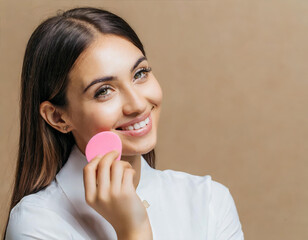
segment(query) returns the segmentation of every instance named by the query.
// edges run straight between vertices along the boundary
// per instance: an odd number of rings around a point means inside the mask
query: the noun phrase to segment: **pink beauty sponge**
[[[120,137],[116,134],[110,131],[104,131],[95,135],[91,138],[87,144],[85,151],[85,154],[88,162],[89,162],[95,157],[100,154],[102,156],[111,151],[116,150],[120,153],[116,160],[120,160],[122,151],[122,143]]]

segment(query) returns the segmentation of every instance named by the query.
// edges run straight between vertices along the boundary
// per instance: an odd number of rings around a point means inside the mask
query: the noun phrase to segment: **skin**
[[[51,126],[64,133],[72,131],[74,137],[77,145],[81,152],[85,155],[85,148],[87,143],[93,135],[102,131],[113,131],[121,138],[122,144],[122,153],[121,160],[129,162],[136,172],[133,182],[136,189],[140,178],[141,154],[145,154],[155,147],[157,139],[157,130],[161,107],[162,97],[163,97],[161,88],[152,71],[135,74],[142,68],[146,68],[150,66],[147,60],[142,61],[131,73],[131,69],[138,59],[143,56],[142,52],[134,45],[129,41],[124,38],[113,35],[99,35],[95,40],[78,58],[70,72],[67,92],[68,106],[64,109],[54,106],[48,101],[41,103],[40,111],[42,116]],[[152,122],[152,129],[147,135],[139,137],[126,136],[114,128],[134,119],[138,116],[142,115],[151,112]],[[86,92],[82,92],[93,80],[107,76],[114,76],[116,80],[98,83],[88,88]],[[108,85],[113,89],[107,89],[101,92],[99,98],[94,98],[95,93],[104,85]],[[62,129],[67,125],[70,127],[65,131]]]

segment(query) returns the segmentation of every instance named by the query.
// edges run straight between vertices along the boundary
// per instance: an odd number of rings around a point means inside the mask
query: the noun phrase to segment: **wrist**
[[[148,233],[143,233],[137,232],[139,233],[134,232],[136,233],[132,233],[124,235],[125,234],[121,235],[118,236],[118,240],[153,240],[152,234]]]
[[[153,240],[153,235],[152,230],[150,224],[147,224],[147,225],[138,229],[134,231],[122,232],[117,232],[118,238],[118,240]]]

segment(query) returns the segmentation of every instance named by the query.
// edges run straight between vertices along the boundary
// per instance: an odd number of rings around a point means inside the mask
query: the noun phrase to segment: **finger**
[[[132,168],[126,168],[123,174],[122,189],[120,189],[124,192],[128,192],[132,190],[136,190],[135,189],[133,182],[133,178],[136,173],[136,171]]]
[[[97,172],[97,193],[99,197],[106,197],[109,195],[110,187],[110,168],[112,163],[118,156],[119,152],[115,150],[104,155],[104,156],[100,162],[99,161]]]
[[[85,197],[87,202],[89,203],[93,202],[96,196],[96,173],[97,165],[102,157],[101,155],[98,155],[89,162],[83,169],[83,177],[85,192]]]
[[[125,161],[114,161],[111,166],[111,175],[110,180],[111,178],[110,189],[112,194],[116,195],[120,194],[121,190],[122,180],[123,176],[123,172],[124,172],[126,168],[132,168],[131,164]]]

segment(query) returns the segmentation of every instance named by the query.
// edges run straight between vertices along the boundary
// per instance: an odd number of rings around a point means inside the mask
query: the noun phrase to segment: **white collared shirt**
[[[154,240],[240,240],[244,239],[241,225],[234,201],[227,187],[217,182],[213,181],[209,175],[203,176],[198,176],[174,170],[159,170],[151,168],[145,159],[141,156],[141,166],[140,179],[136,192],[141,200],[146,200],[150,206],[146,208],[152,229]],[[11,211],[5,240],[34,239],[91,239],[116,240],[117,236],[115,230],[109,222],[86,203],[85,198],[83,180],[83,168],[88,163],[85,157],[76,145],[74,145],[68,160],[51,184],[41,191],[24,197]]]

